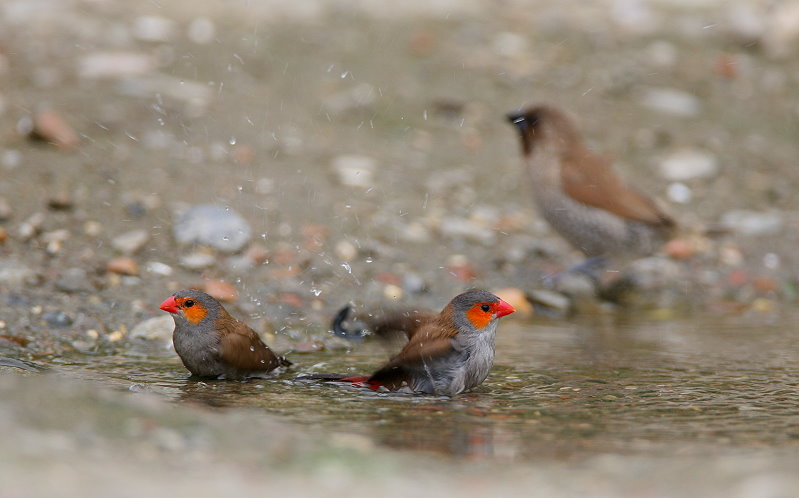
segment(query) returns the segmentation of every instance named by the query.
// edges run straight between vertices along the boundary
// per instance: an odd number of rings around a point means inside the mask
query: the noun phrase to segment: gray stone
[[[246,220],[233,210],[220,205],[208,204],[191,206],[178,217],[173,227],[173,234],[179,244],[198,244],[208,246],[223,252],[232,253],[239,251],[250,241],[252,231]]]
[[[660,174],[663,178],[672,181],[683,181],[700,178],[707,178],[715,176],[718,172],[719,168],[718,162],[715,156],[705,151],[697,149],[682,149],[673,152],[661,160],[658,165]]]
[[[687,92],[672,88],[649,88],[642,93],[639,99],[640,103],[646,107],[657,111],[682,117],[692,117],[697,115],[701,109],[701,104],[698,98]]]
[[[62,311],[56,311],[54,312],[49,312],[42,315],[42,319],[51,327],[63,328],[71,326],[73,323],[73,319],[66,313]]]
[[[0,285],[4,285],[10,287],[14,287],[34,283],[38,280],[38,273],[17,260],[6,259],[8,260],[0,260]]]
[[[784,223],[784,216],[778,211],[761,212],[746,210],[733,210],[724,214],[721,219],[721,225],[727,229],[743,236],[758,236],[773,235],[778,233],[782,230]]]
[[[139,323],[132,328],[128,335],[130,339],[135,339],[139,338],[149,340],[165,341],[166,342],[171,341],[172,333],[174,329],[175,325],[173,318],[167,314],[162,315],[147,319]]]
[[[142,249],[149,240],[149,233],[143,229],[137,229],[122,234],[112,239],[111,246],[116,250],[123,254],[130,255],[134,254]]]
[[[200,270],[208,268],[214,265],[216,261],[215,256],[206,252],[196,251],[197,252],[192,252],[183,256],[179,259],[179,263],[182,267],[193,270]]]
[[[374,173],[376,169],[376,161],[371,157],[356,155],[342,155],[335,158],[332,163],[332,167],[336,173],[341,184],[351,187],[369,188],[374,186]]]
[[[61,275],[55,283],[57,289],[64,292],[73,293],[86,292],[86,293],[95,291],[95,289],[88,277],[87,273],[84,269],[75,267],[77,268],[70,268],[61,273]]]

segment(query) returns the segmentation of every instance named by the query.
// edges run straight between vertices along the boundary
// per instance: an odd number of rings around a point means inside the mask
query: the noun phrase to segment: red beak
[[[170,296],[160,305],[160,309],[168,312],[173,314],[178,312],[179,310],[177,303],[174,296]]]
[[[500,299],[498,307],[496,309],[496,314],[498,318],[508,315],[515,312],[515,309],[511,305],[504,301]]]

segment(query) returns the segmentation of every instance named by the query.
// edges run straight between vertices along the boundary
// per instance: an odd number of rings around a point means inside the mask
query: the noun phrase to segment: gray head
[[[177,292],[168,298],[160,305],[160,309],[171,313],[177,324],[180,321],[195,325],[208,323],[212,323],[220,316],[220,312],[224,312],[224,309],[218,301],[209,295],[201,291],[192,289],[185,289]]]
[[[515,311],[513,307],[492,293],[478,289],[473,289],[456,296],[445,308],[444,315],[449,308],[449,313],[454,324],[459,330],[483,330],[497,319]]]

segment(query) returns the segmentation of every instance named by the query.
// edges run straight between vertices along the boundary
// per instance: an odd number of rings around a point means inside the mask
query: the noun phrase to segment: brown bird
[[[429,313],[409,314],[411,318],[393,323],[392,327],[405,333],[408,340],[402,350],[371,376],[352,376],[333,374],[317,374],[300,377],[302,379],[344,382],[377,390],[382,388],[391,391],[403,390],[412,392],[452,396],[477,386],[485,380],[493,363],[495,352],[495,339],[498,319],[515,311],[513,307],[493,294],[482,290],[471,290],[457,296],[438,314]],[[341,324],[349,310],[348,306],[337,317],[334,327],[340,335],[349,335],[341,330]]]
[[[675,227],[675,221],[646,195],[624,183],[607,160],[589,149],[571,120],[560,110],[544,105],[540,105],[506,115],[520,133],[523,158],[531,176],[535,199],[540,212],[550,225],[569,242],[589,258],[614,255],[643,256],[656,251],[669,237]]]
[[[210,378],[238,379],[263,376],[279,367],[288,366],[292,363],[282,356],[277,355],[263,343],[257,333],[246,324],[232,317],[218,301],[207,294],[197,290],[181,290],[168,298],[160,305],[160,309],[169,312],[175,321],[175,329],[173,333],[173,345],[186,368],[195,376]]]

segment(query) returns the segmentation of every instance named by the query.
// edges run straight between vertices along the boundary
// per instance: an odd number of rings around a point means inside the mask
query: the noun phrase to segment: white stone
[[[775,211],[761,212],[746,210],[733,210],[724,214],[721,219],[721,224],[729,230],[744,236],[765,236],[778,234],[783,229],[784,223],[783,215],[779,212]]]
[[[675,151],[662,159],[658,164],[660,175],[664,178],[671,181],[683,181],[701,178],[713,177],[718,173],[719,167],[716,157],[705,151],[698,149],[686,149],[688,148]]]
[[[133,20],[132,33],[135,38],[142,41],[153,42],[168,42],[173,35],[175,23],[172,20],[156,16],[140,16]]]
[[[701,103],[697,97],[687,92],[672,88],[665,88],[658,87],[646,89],[640,96],[639,100],[642,105],[653,110],[682,117],[692,117],[697,115],[701,109]]]
[[[376,161],[371,157],[356,155],[343,155],[335,158],[332,163],[332,167],[337,174],[339,180],[343,185],[351,187],[368,188],[374,185],[373,175],[376,168]]]

